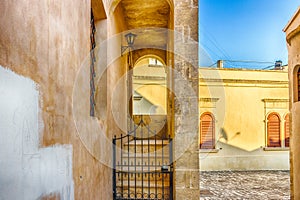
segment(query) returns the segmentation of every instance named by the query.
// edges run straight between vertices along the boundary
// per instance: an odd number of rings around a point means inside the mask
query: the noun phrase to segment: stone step
[[[121,157],[117,157],[117,164],[121,164],[121,159],[124,166],[125,165],[143,165],[156,165],[154,164],[159,165],[163,163],[169,162],[169,158],[168,154],[163,156],[161,155],[157,155],[149,154],[151,155],[146,154],[140,155],[142,154],[137,154],[131,153],[133,154],[123,154],[122,160]],[[125,163],[127,164],[124,164]]]
[[[132,148],[123,148],[122,151],[123,155],[126,154],[130,153],[134,154],[138,154],[142,155],[143,154],[148,154],[149,152],[150,156],[153,156],[158,155],[156,156],[163,155],[168,155],[169,153],[169,149],[168,147],[160,148],[161,149],[155,148],[157,149],[153,148],[149,148],[144,146],[143,148],[140,146],[133,147],[132,145]]]
[[[151,189],[151,188],[155,189],[156,187],[159,188],[169,188],[170,184],[168,179],[165,180],[164,178],[164,181],[157,181],[155,184],[155,181],[151,181],[149,182],[145,180],[144,181],[136,180],[138,181],[131,180],[128,182],[127,180],[123,181],[123,189],[134,188],[136,187],[139,190],[141,190],[143,187],[145,191],[146,190],[149,188]],[[120,187],[122,186],[121,181],[118,181],[117,184],[117,188],[118,186]]]
[[[128,178],[131,181],[137,180],[138,181],[146,181],[150,180],[152,182],[165,180],[163,181],[169,181],[169,174],[165,173],[155,173],[157,174],[151,173],[131,173],[129,174],[125,173],[121,173],[123,174],[118,174],[116,175],[116,179],[118,182],[123,180],[124,181],[128,181]],[[119,183],[118,185],[120,185]]]
[[[169,165],[168,161],[165,161],[164,164],[160,163],[155,164],[151,165],[141,165],[138,163],[135,165],[126,165],[126,163],[123,163],[123,165],[116,165],[116,169],[120,171],[129,172],[133,172],[137,171],[144,172],[148,172],[163,171],[161,170],[165,168],[169,169]]]
[[[142,173],[142,172],[147,173],[163,173],[165,171],[170,171],[170,169],[169,165],[156,165],[146,166],[138,165],[134,166],[118,165],[116,167],[117,172],[135,173],[135,172]]]
[[[135,144],[135,141],[137,145],[141,145],[142,143],[145,144],[147,143],[147,145],[149,140],[149,145],[153,145],[154,147],[155,143],[155,140],[153,139],[143,139],[145,140],[139,139],[141,140],[132,140],[128,143],[126,144],[133,145]],[[156,142],[157,145],[162,145],[162,144],[164,145],[169,144],[169,140],[166,139],[162,140],[157,139]]]
[[[123,146],[123,151],[137,153],[153,153],[153,155],[156,151],[157,155],[162,154],[168,154],[169,152],[169,141],[167,140],[157,140],[155,144],[155,140],[133,140],[128,143],[124,143]]]
[[[150,190],[148,190],[148,188],[141,189],[143,188],[138,188],[135,190],[134,188],[130,188],[128,192],[128,188],[122,190],[121,188],[117,188],[117,199],[133,199],[137,200],[154,199],[158,200],[163,199],[167,200],[171,198],[169,196],[170,192],[169,187],[163,189],[157,187],[156,189],[150,187]]]

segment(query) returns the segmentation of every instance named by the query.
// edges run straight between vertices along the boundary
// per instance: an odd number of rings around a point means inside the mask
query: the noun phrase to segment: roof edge
[[[300,7],[299,5],[296,11],[285,27],[284,26],[283,32],[286,32],[287,30],[293,22],[297,16],[299,13],[300,15]]]

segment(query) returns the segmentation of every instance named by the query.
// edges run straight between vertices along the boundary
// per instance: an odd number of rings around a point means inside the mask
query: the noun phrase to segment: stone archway
[[[108,5],[109,11],[109,13],[113,13],[114,12],[116,8],[122,0],[107,0],[109,1],[105,4]],[[173,9],[174,7],[174,1],[172,0],[165,0],[169,5],[172,11],[175,9]]]

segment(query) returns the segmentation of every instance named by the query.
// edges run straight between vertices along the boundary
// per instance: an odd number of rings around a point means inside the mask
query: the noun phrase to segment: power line
[[[229,62],[238,62],[249,63],[253,63],[268,64],[274,64],[274,62],[266,61],[260,61],[246,60],[224,60],[222,61]]]
[[[263,70],[273,68],[275,67],[275,63],[273,62],[266,61],[242,60],[223,60],[224,69],[225,68],[231,68],[248,69],[258,69]],[[216,62],[211,65],[207,67],[217,67],[217,65],[215,65],[219,62]],[[267,65],[269,66],[266,66]]]
[[[227,59],[231,59],[227,52],[222,48],[220,44],[218,44],[218,43],[214,36],[209,32],[207,30],[203,24],[204,23],[200,23],[200,32],[201,32],[205,35],[207,36],[208,41],[210,41],[215,48]],[[204,32],[203,29],[206,29]],[[200,41],[201,43],[201,39],[200,37]]]
[[[213,54],[217,57],[221,57],[219,55],[215,53],[212,49],[210,49],[211,48],[205,45],[206,44],[202,44],[200,45],[204,47],[208,50],[209,50],[210,54]]]

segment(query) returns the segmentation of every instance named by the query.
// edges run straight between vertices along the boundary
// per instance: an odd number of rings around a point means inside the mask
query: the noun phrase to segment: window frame
[[[199,128],[200,128],[199,134],[200,132],[200,138],[199,147],[201,150],[205,150],[214,149],[216,148],[215,139],[215,119],[214,115],[210,112],[204,112],[206,113],[202,113],[200,117],[200,124]],[[211,143],[212,145],[208,148],[201,146],[203,145],[202,138],[203,135],[202,134],[203,120],[204,116],[208,116],[207,115],[211,118],[211,122],[210,120],[212,126],[211,129]]]
[[[285,147],[289,148],[290,146],[290,113],[287,113],[284,118],[284,147]],[[288,134],[288,138],[287,140],[287,136]]]
[[[267,115],[267,122],[266,126],[267,130],[267,139],[266,146],[269,148],[282,148],[281,130],[281,119],[279,114],[275,112],[272,112]],[[279,132],[277,134],[279,140],[278,143],[279,146],[277,146],[271,145],[270,138],[270,129],[269,129],[271,121],[270,122],[270,118],[273,116],[276,116],[278,119],[279,120],[275,122],[278,123],[278,128],[277,128]],[[273,121],[272,123],[274,123]]]
[[[293,97],[293,102],[297,102],[300,101],[300,65],[296,65],[293,69],[293,81],[292,85]]]
[[[297,88],[297,101],[300,101],[300,67],[296,67],[298,68],[296,76],[297,76],[296,78],[297,82],[296,80],[297,87],[296,90]]]

